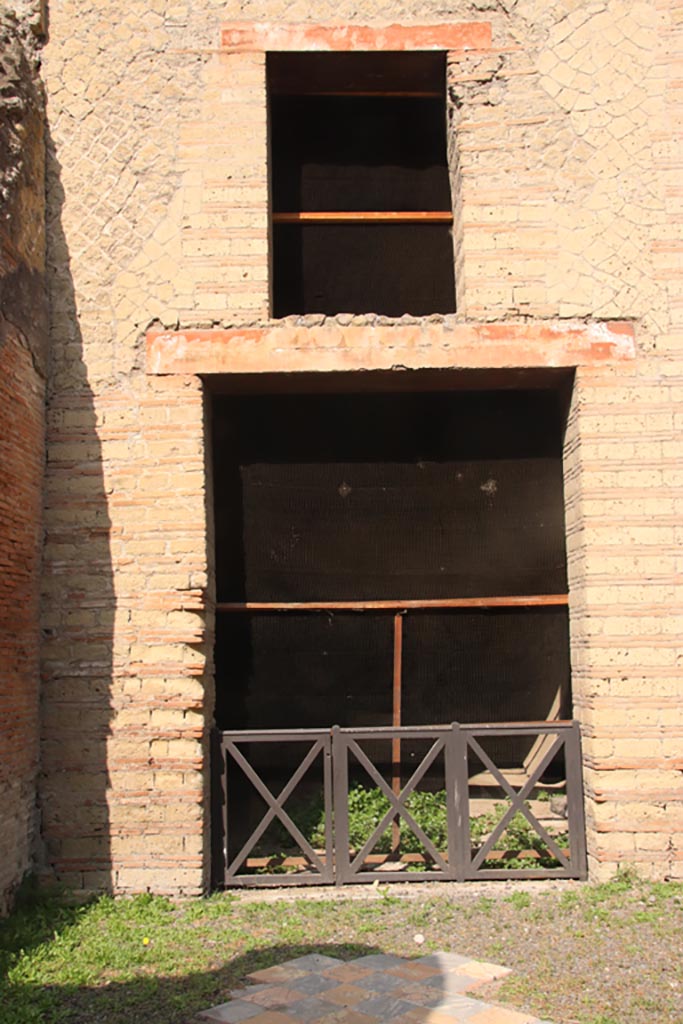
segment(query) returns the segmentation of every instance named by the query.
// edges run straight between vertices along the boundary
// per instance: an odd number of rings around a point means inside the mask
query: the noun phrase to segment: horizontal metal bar
[[[551,594],[549,595],[523,595],[433,599],[422,599],[350,601],[274,602],[249,601],[245,602],[218,602],[215,607],[217,612],[241,612],[262,611],[267,612],[306,611],[391,611],[433,609],[463,609],[476,608],[568,606],[568,594]]]
[[[570,732],[574,724],[572,720],[559,720],[555,721],[507,723],[483,724],[461,724],[461,728],[470,736],[491,736],[496,737],[518,735],[535,735],[549,733]]]
[[[407,739],[431,739],[446,735],[450,732],[451,725],[433,725],[431,726],[395,726],[358,728],[346,727],[339,730],[340,734],[353,737],[355,739],[390,739],[394,738]]]
[[[297,885],[301,886],[308,885],[319,885],[329,883],[330,880],[316,871],[291,874],[280,874],[276,873],[270,874],[236,875],[226,881],[225,888],[242,887],[256,887],[268,885],[272,885],[277,887]]]
[[[572,879],[577,877],[577,873],[564,868],[510,869],[490,869],[480,868],[475,871],[468,871],[465,876],[465,881],[492,880],[555,878]]]
[[[352,883],[361,882],[387,882],[391,881],[408,882],[433,881],[453,881],[450,873],[430,869],[424,872],[406,871],[359,871],[349,876],[348,881]]]
[[[330,735],[331,729],[322,729],[281,730],[275,729],[273,730],[237,730],[223,731],[219,733],[224,741],[241,742],[309,742],[315,739],[327,739]]]
[[[575,724],[574,720],[556,720],[558,721],[495,723],[459,724],[459,728],[473,738],[481,735],[490,736],[517,736],[560,733],[573,730]],[[240,742],[303,742],[318,739],[326,739],[332,732],[331,728],[321,729],[283,730],[279,729],[265,730],[238,730],[218,731],[218,735],[225,741]],[[416,726],[377,726],[360,728],[350,727],[339,728],[340,733],[362,739],[389,739],[394,738],[413,739],[428,738],[444,734],[450,731],[453,723]]]

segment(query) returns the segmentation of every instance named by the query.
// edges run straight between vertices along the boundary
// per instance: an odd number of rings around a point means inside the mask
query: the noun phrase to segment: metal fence
[[[225,886],[333,884],[374,881],[399,881],[535,878],[583,878],[587,875],[579,726],[575,721],[460,725],[243,731],[214,732],[213,746],[214,786],[214,883]],[[380,808],[361,840],[351,834],[350,795],[360,776]],[[436,840],[412,803],[424,789],[444,794],[443,825]],[[504,743],[522,745],[527,752],[523,765],[496,764]],[[559,803],[558,822],[543,824],[534,796]],[[395,777],[396,753],[409,751],[410,774],[405,783]],[[421,853],[401,854],[406,835]],[[378,854],[373,851],[390,837],[390,851]],[[274,827],[284,851],[272,849]],[[317,816],[314,841],[311,835],[311,807]],[[308,808],[308,822],[303,823],[302,810]],[[510,834],[518,836],[512,849]]]

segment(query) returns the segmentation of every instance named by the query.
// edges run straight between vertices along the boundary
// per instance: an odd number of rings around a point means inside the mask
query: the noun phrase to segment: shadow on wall
[[[47,454],[44,521],[45,531],[42,607],[42,771],[40,794],[45,870],[70,888],[109,891],[114,887],[108,802],[107,738],[113,713],[111,695],[115,601],[110,544],[110,524],[99,431],[103,424],[96,410],[84,354],[77,295],[70,267],[70,254],[62,223],[64,196],[59,159],[47,129],[47,256],[51,357],[47,407]]]

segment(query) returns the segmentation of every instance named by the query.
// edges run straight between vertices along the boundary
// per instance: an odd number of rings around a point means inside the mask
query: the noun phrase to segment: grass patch
[[[682,1024],[683,1012],[683,885],[645,884],[629,876],[603,885],[536,890],[528,886],[511,892],[504,886],[443,888],[367,887],[365,899],[254,898],[229,893],[182,903],[148,895],[127,899],[102,898],[77,907],[58,895],[30,892],[10,918],[0,923],[0,1024],[124,1024],[141,1019],[147,1024],[189,1024],[200,1010],[221,1001],[250,971],[310,952],[323,952],[345,959],[377,951],[411,955],[440,948],[507,964],[515,971],[490,997],[555,1021],[585,1024]],[[413,938],[419,931],[426,940],[418,949]]]
[[[552,868],[561,866],[522,813],[518,812],[512,818],[496,845],[497,850],[507,855],[503,858],[483,861],[483,868],[512,869],[519,867]],[[348,828],[350,849],[361,850],[369,837],[389,810],[390,804],[385,794],[377,788],[354,784],[348,790]],[[406,799],[406,808],[437,849],[442,853],[448,850],[447,795],[445,789],[432,792],[414,791]],[[313,848],[325,849],[325,810],[320,795],[315,795],[294,805],[290,811],[292,819]],[[285,828],[278,821],[271,826],[255,850],[256,856],[282,858],[300,852]],[[508,809],[506,803],[496,803],[493,811],[473,816],[470,821],[470,836],[474,853],[484,843]],[[400,851],[403,855],[423,853],[423,845],[402,816],[399,821]],[[392,829],[390,824],[381,834],[371,852],[388,855],[392,849]],[[569,844],[566,827],[552,827],[548,830],[560,849],[567,849]],[[257,868],[255,872],[270,873],[286,870],[271,865],[266,868]],[[425,869],[411,864],[412,870]],[[546,790],[539,795],[550,798]]]

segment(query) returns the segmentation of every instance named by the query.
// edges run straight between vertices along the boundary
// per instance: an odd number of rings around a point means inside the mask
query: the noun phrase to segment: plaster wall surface
[[[492,43],[448,55],[449,136],[454,194],[458,312],[451,323],[612,320],[634,321],[634,358],[579,360],[567,438],[565,464],[575,714],[583,726],[590,865],[596,879],[627,863],[654,877],[683,877],[683,805],[681,616],[683,307],[680,58],[683,40],[681,1],[486,0],[441,2],[335,2],[130,0],[125,9],[109,0],[63,0],[52,9],[43,69],[48,100],[48,242],[52,359],[49,392],[43,618],[43,819],[48,861],[62,880],[76,887],[197,893],[208,883],[207,736],[212,710],[213,591],[202,384],[195,372],[156,373],[145,357],[146,330],[267,327],[270,312],[265,58],[263,50],[230,48],[225,23],[267,21],[292,43],[316,23],[418,26],[473,22],[490,24]],[[284,341],[276,354],[280,369],[329,369],[335,347],[342,364],[348,326],[379,325],[374,345],[391,345],[391,322],[343,317],[289,319],[290,340],[310,328],[328,330],[323,364],[315,346]],[[511,363],[524,367],[539,361],[522,334]],[[442,351],[426,343],[418,355],[423,366],[444,366]],[[269,354],[251,348],[254,370],[269,370]],[[485,367],[497,358],[483,342],[478,362]],[[230,348],[222,350],[221,373],[230,370]]]

